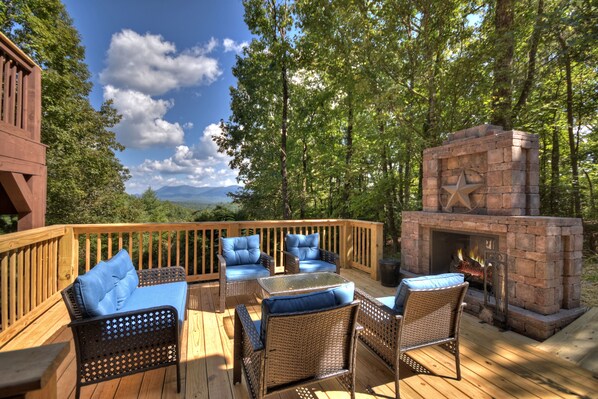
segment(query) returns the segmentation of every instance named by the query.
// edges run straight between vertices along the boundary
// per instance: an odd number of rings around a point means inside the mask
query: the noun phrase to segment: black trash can
[[[400,278],[400,260],[396,259],[380,259],[379,262],[379,269],[381,280],[381,284],[386,287],[395,287],[399,284]]]

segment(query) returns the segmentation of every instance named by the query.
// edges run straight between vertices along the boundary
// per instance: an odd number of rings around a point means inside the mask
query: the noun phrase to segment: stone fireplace
[[[423,212],[402,212],[401,266],[407,274],[435,274],[451,271],[451,264],[455,265],[456,252],[460,249],[467,257],[477,256],[483,259],[485,251],[497,251],[505,254],[508,260],[508,327],[536,339],[546,339],[583,313],[580,302],[583,231],[580,219],[539,216],[539,144],[537,135],[512,130],[508,132],[497,126],[484,125],[452,133],[442,146],[425,149],[423,163]],[[484,307],[482,296],[474,284],[470,284],[466,310],[472,313],[481,313]]]

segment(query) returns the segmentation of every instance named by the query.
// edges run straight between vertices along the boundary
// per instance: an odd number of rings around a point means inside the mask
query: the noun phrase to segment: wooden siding
[[[44,226],[45,222],[46,196],[46,146],[41,143],[41,69],[6,37],[0,33],[0,214],[19,214],[18,230],[24,230]]]

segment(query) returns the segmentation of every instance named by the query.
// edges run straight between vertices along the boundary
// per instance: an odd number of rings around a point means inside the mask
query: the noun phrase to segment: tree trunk
[[[351,185],[351,163],[353,152],[353,130],[354,126],[353,103],[353,93],[349,91],[347,98],[348,113],[346,134],[345,139],[346,143],[345,171],[341,209],[341,218],[349,218],[349,204]]]
[[[573,98],[572,77],[571,58],[570,60],[569,48],[564,38],[559,34],[559,41],[563,54],[563,62],[565,67],[566,79],[567,128],[570,151],[570,161],[572,181],[572,194],[573,212],[575,217],[581,217],[581,203],[579,183],[578,158],[578,149],[577,144],[573,130]]]
[[[586,170],[583,170],[585,176],[588,182],[588,184],[590,199],[589,206],[590,204],[590,213],[591,215],[595,215],[596,209],[595,199],[593,187],[592,180]]]
[[[300,205],[300,219],[306,219],[307,192],[307,175],[308,171],[307,169],[308,165],[307,160],[307,143],[305,138],[302,143],[303,144],[302,159],[302,189]]]
[[[535,78],[536,60],[537,51],[540,40],[543,20],[543,8],[544,4],[543,0],[538,0],[537,14],[533,32],[530,41],[530,47],[528,59],[528,64],[527,75],[522,87],[522,89],[518,100],[512,111],[512,119],[515,120],[523,107],[526,103],[531,90],[532,85]]]
[[[286,220],[291,219],[291,210],[289,200],[287,169],[287,139],[288,105],[289,99],[287,70],[286,65],[283,64],[281,71],[282,83],[282,110],[281,133],[281,146],[280,150],[281,170],[282,186],[281,190],[283,210],[283,219]]]
[[[492,104],[492,124],[501,126],[506,130],[512,130],[511,110],[512,106],[512,68],[514,49],[514,40],[513,23],[514,17],[513,4],[513,0],[497,0],[495,14],[495,52],[494,75],[494,82]]]
[[[560,154],[559,129],[556,122],[556,116],[555,119],[555,123],[553,127],[552,138],[551,168],[550,193],[550,197],[549,201],[550,205],[550,213],[555,216],[558,212],[559,185],[560,173]]]
[[[388,227],[388,231],[392,239],[393,251],[394,253],[398,252],[398,233],[395,216],[395,182],[392,170],[388,166],[389,163],[388,158],[387,147],[383,139],[382,142],[382,154],[381,158],[384,186],[384,192],[386,205],[385,208],[386,223]],[[382,137],[384,134],[384,124],[380,124],[379,129]]]

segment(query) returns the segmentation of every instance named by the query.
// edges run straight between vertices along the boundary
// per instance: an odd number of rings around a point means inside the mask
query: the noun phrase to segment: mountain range
[[[184,202],[211,205],[214,204],[229,203],[233,202],[231,198],[226,195],[229,193],[234,193],[241,189],[241,187],[236,185],[221,187],[197,187],[185,185],[181,185],[179,186],[166,186],[156,190],[155,193],[158,199],[175,202]]]

